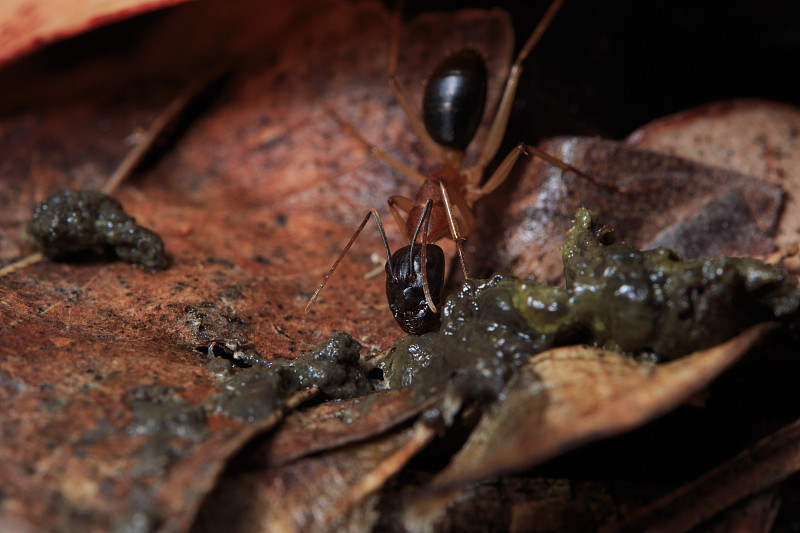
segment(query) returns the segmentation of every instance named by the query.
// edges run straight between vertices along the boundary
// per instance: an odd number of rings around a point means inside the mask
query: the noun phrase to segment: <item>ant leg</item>
[[[382,223],[376,210],[373,208],[367,213],[355,232],[323,279],[319,286],[309,300],[303,314],[307,314],[309,310],[328,281],[330,277],[338,266],[366,225],[370,217],[373,216],[376,223],[386,251],[390,274],[394,278],[394,274],[391,269],[391,253]]]
[[[398,55],[399,12],[396,10],[392,18],[390,50],[389,67],[387,76],[389,87],[398,103],[409,121],[415,133],[425,146],[428,152],[438,161],[445,161],[449,159],[444,155],[449,151],[442,147],[431,138],[419,117],[409,102],[396,78],[397,61]]]
[[[519,157],[526,151],[526,144],[520,143],[512,149],[485,183],[477,191],[474,201],[490,193],[503,183],[510,173]],[[478,171],[477,167],[470,167],[469,171],[474,168]]]
[[[413,200],[409,198],[397,195],[393,195],[387,200],[390,210],[408,245],[412,244],[409,240],[409,236],[407,233],[407,225],[406,220],[400,212],[400,210],[404,211],[408,215],[413,208]]]
[[[489,178],[484,185],[479,188],[475,194],[474,201],[492,192],[505,181],[517,160],[524,153],[530,153],[546,162],[560,169],[573,172],[598,187],[612,190],[623,193],[627,193],[628,189],[624,187],[602,182],[590,175],[536,147],[519,143],[504,159],[498,167]],[[470,171],[478,167],[471,167],[464,172]]]
[[[394,168],[420,184],[422,184],[427,180],[426,176],[409,166],[393,157],[378,147],[370,143],[357,132],[354,127],[339,117],[333,110],[329,109],[331,115],[347,133],[360,142],[371,154],[390,166]]]
[[[462,219],[466,226],[466,234],[472,233],[477,225],[471,208],[463,195],[457,190],[452,188],[448,180],[442,179],[445,191],[441,193],[445,199],[445,207],[451,200],[455,205],[455,206],[462,217]]]
[[[456,245],[462,269],[466,280],[469,276],[463,254],[463,242],[465,238],[461,236],[456,219],[453,213],[453,207],[450,200],[451,193],[453,192],[443,177],[438,180],[440,188],[452,238]],[[474,228],[475,223],[474,218],[468,208],[465,210],[459,206],[459,210],[464,218],[470,230]],[[457,198],[464,199],[459,195],[452,195]],[[464,201],[465,206],[467,201]]]
[[[603,182],[592,176],[561,160],[536,147],[524,144],[525,150],[538,157],[544,161],[563,170],[567,170],[575,173],[599,188],[603,188],[627,194],[630,190],[626,187]],[[485,192],[491,192],[491,190]]]
[[[540,39],[550,24],[563,3],[563,0],[554,0],[518,54],[508,76],[495,116],[479,158],[475,166],[483,170],[495,156],[503,139],[507,126],[515,94],[523,67],[523,62]],[[476,181],[473,185],[477,185]]]
[[[430,217],[430,213],[433,203],[429,198],[426,202],[421,216],[414,233],[409,253],[409,272],[413,273],[413,243],[415,242],[420,229],[424,221],[424,227],[422,235],[421,256],[421,274],[423,286],[423,291],[428,307],[433,313],[437,313],[437,309],[431,295],[427,279],[427,264],[426,260],[427,238]]]

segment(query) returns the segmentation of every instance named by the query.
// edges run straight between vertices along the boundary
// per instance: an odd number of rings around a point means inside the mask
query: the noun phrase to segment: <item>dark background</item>
[[[800,61],[800,3],[795,0],[706,2],[665,0],[601,2],[585,0],[567,0],[546,34],[527,60],[508,134],[509,143],[523,140],[532,143],[549,136],[572,134],[621,138],[650,120],[709,102],[734,98],[760,98],[800,105],[800,83],[795,79]],[[170,8],[131,18],[49,46],[0,69],[0,117],[26,108],[59,105],[59,99],[84,99],[88,90],[101,95],[100,85],[119,84],[111,90],[130,98],[141,97],[131,93],[164,82],[145,69],[132,87],[126,71],[111,74],[94,84],[89,75],[74,74],[87,57],[117,57],[124,61],[158,24],[169,16]],[[424,10],[453,10],[468,7],[503,7],[512,13],[519,48],[549,6],[549,0],[495,3],[479,0],[406,0],[400,9],[407,19]],[[154,75],[168,77],[176,69],[172,64]],[[171,80],[176,88],[185,85],[185,80]],[[192,2],[170,9],[191,9]],[[269,2],[257,6],[268,13]]]
[[[800,105],[800,84],[797,80],[800,61],[800,3],[792,0],[711,2],[658,0],[645,2],[631,1],[606,2],[567,0],[547,33],[526,62],[509,138],[520,139],[523,126],[527,135],[542,137],[564,134],[599,135],[612,138],[624,137],[636,128],[656,118],[713,101],[735,98],[760,98]],[[511,14],[515,25],[518,48],[523,43],[549,4],[538,2],[501,2]],[[490,7],[495,3],[447,0],[436,4],[435,8]],[[403,8],[406,15],[435,7],[429,2],[410,2]]]

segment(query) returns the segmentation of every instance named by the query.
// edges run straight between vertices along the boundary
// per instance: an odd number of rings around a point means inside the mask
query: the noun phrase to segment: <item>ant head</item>
[[[386,293],[389,306],[397,322],[404,331],[411,334],[421,334],[436,330],[440,323],[440,313],[430,308],[424,293],[422,270],[422,245],[416,243],[413,248],[409,245],[398,250],[391,256],[391,265],[386,265]],[[438,309],[444,277],[444,268],[445,262],[443,250],[437,245],[427,244],[425,258],[426,275],[429,291],[434,304]],[[409,254],[414,256],[409,261]]]

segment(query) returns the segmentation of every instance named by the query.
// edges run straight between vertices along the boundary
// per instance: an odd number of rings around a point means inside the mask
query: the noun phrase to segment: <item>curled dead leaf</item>
[[[78,3],[66,1],[56,2],[44,2],[37,0],[6,0],[0,9],[0,65],[59,39],[63,39],[136,14],[177,4],[186,0],[114,0],[110,1],[100,0]]]
[[[408,507],[404,516],[406,526],[412,531],[422,531],[438,520],[463,485],[490,477],[524,470],[583,443],[631,429],[668,411],[708,385],[711,380],[741,357],[769,330],[770,326],[761,324],[716,347],[697,352],[677,361],[656,366],[590,347],[559,348],[536,356],[523,366],[515,379],[511,382],[503,400],[495,404],[484,416],[471,434],[464,446]]]

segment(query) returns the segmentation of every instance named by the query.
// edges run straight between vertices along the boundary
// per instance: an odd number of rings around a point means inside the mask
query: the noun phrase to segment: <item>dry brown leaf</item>
[[[727,510],[704,529],[704,533],[767,533],[772,532],[776,517],[781,506],[781,500],[778,489],[772,489],[761,494],[751,497]]]
[[[584,443],[632,429],[670,410],[708,385],[720,372],[734,363],[765,334],[770,326],[757,326],[721,345],[660,366],[635,361],[617,354],[587,347],[569,347],[552,350],[533,357],[510,383],[505,398],[484,415],[463,447],[423,491],[423,495],[408,509],[405,521],[410,530],[419,531],[436,522],[463,485],[489,477],[523,470]]]
[[[278,430],[254,441],[247,451],[248,462],[256,467],[276,467],[310,454],[332,449],[384,433],[418,415],[424,410],[432,408],[441,401],[440,394],[421,399],[412,388],[402,388],[377,392],[360,398],[331,402],[294,412],[285,419]]]
[[[68,0],[53,1],[33,0],[5,0],[0,7],[0,65],[13,60],[22,55],[59,39],[63,39],[110,23],[152,10],[170,6],[187,0],[94,0],[78,2],[72,2]]]
[[[645,249],[663,245],[676,249],[688,258],[721,254],[740,256],[769,253],[772,249],[772,240],[783,206],[783,193],[781,188],[750,176],[652,152],[633,149],[612,141],[580,138],[567,138],[548,141],[540,146],[578,168],[586,169],[601,182],[627,187],[628,194],[602,189],[570,173],[555,169],[539,161],[529,162],[509,205],[500,208],[505,199],[488,197],[480,212],[494,222],[468,245],[473,264],[486,264],[490,272],[504,269],[519,277],[535,276],[540,283],[553,284],[560,282],[562,266],[559,249],[577,208],[583,206],[602,215],[605,224],[614,229],[616,238]]]
[[[229,476],[222,480],[199,515],[195,532],[228,531],[249,531],[318,532],[343,530],[370,531],[378,516],[375,506],[378,500],[368,498],[426,445],[435,434],[435,430],[420,422],[411,427],[366,442],[354,444],[317,456],[312,456],[275,468]]]
[[[759,493],[786,479],[800,470],[800,454],[797,443],[800,432],[800,421],[796,421],[744,450],[734,458],[708,472],[701,477],[639,510],[622,523],[608,526],[604,531],[617,533],[660,530],[687,531],[722,511],[751,495]],[[771,509],[773,520],[776,509]]]
[[[736,100],[710,104],[651,122],[632,133],[625,142],[630,145],[657,151],[756,176],[772,184],[780,186],[787,193],[786,204],[777,228],[776,243],[781,246],[797,243],[800,232],[800,125],[800,109],[772,102],[748,100]],[[800,269],[800,261],[796,257],[789,265],[794,271]]]

